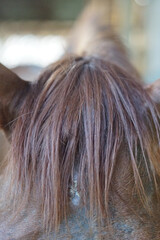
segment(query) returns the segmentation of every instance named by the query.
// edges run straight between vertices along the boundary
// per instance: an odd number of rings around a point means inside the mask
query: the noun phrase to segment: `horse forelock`
[[[71,203],[71,190],[75,182],[75,175],[77,180],[77,189],[82,203],[89,207],[90,214],[93,215],[96,211],[101,218],[108,215],[108,204],[111,196],[114,189],[117,190],[113,180],[118,171],[121,162],[121,171],[125,173],[126,163],[132,168],[129,177],[134,179],[133,184],[139,197],[144,205],[147,200],[147,196],[143,177],[141,176],[140,165],[143,165],[146,173],[145,181],[152,182],[155,189],[157,189],[156,176],[159,171],[157,164],[157,160],[159,136],[159,128],[158,124],[159,118],[156,108],[142,85],[126,72],[117,66],[96,57],[86,57],[78,58],[73,56],[66,58],[51,66],[41,76],[37,82],[32,84],[32,88],[21,108],[20,114],[14,125],[11,146],[12,147],[10,164],[12,171],[12,182],[16,187],[14,193],[17,205],[23,208],[28,202],[31,197],[35,196],[39,203],[45,226],[48,228],[52,227],[57,228],[62,219],[66,218],[70,208]],[[127,159],[123,165],[123,158]],[[141,159],[138,158],[140,152]]]

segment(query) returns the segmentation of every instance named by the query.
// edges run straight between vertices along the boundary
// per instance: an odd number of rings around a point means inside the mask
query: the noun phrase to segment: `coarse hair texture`
[[[138,151],[141,151],[141,160],[145,167],[148,181],[152,181],[156,192],[157,186],[156,176],[159,175],[159,167],[157,162],[159,151],[159,117],[155,106],[147,92],[138,80],[134,79],[126,70],[126,72],[117,66],[94,56],[86,56],[82,57],[72,56],[67,56],[58,62],[50,66],[39,78],[37,82],[32,83],[31,89],[22,106],[18,117],[14,124],[11,145],[12,149],[10,163],[10,172],[12,181],[16,185],[14,193],[16,203],[19,208],[23,209],[33,195],[37,197],[44,224],[47,229],[57,229],[62,220],[67,218],[70,209],[71,195],[70,190],[74,183],[74,177],[77,176],[77,187],[81,201],[85,206],[89,206],[89,210],[91,217],[96,212],[100,219],[108,216],[108,206],[111,193],[111,187],[115,169],[118,169],[119,156],[119,152],[125,152],[132,170],[132,173],[137,194],[145,206],[147,195],[145,191],[144,182],[139,170]]]

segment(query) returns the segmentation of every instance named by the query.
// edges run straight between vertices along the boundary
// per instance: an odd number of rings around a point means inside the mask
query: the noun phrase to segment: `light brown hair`
[[[159,168],[157,162],[157,156],[159,156],[159,117],[156,108],[149,95],[142,85],[127,72],[115,65],[100,58],[91,56],[78,57],[74,56],[67,56],[67,57],[52,65],[41,75],[37,82],[33,83],[29,92],[21,107],[18,117],[13,126],[12,140],[11,144],[12,148],[10,163],[13,181],[16,187],[15,195],[16,203],[23,208],[31,196],[36,196],[40,205],[45,226],[49,229],[53,227],[57,229],[62,219],[67,217],[69,211],[71,198],[70,193],[71,188],[74,184],[74,177],[77,176],[77,188],[81,199],[81,203],[89,206],[91,217],[96,211],[101,219],[108,216],[108,205],[112,190],[118,191],[112,182],[119,167],[121,153],[126,152],[127,165],[131,166],[130,178],[134,179],[133,184],[136,189],[136,193],[143,205],[147,204],[147,196],[145,186],[145,182],[153,183],[152,186],[155,192],[157,191],[157,173],[159,176]],[[140,170],[142,166],[146,173],[145,178],[141,175]],[[120,165],[125,173],[126,165]]]

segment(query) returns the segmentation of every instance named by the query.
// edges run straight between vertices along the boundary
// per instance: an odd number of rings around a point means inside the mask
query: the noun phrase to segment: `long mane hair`
[[[50,66],[39,78],[38,81],[33,83],[20,111],[19,116],[14,123],[11,144],[11,155],[9,167],[11,182],[15,184],[14,195],[17,207],[21,209],[32,199],[36,197],[46,229],[51,228],[57,229],[62,219],[66,219],[71,207],[71,189],[76,182],[81,204],[89,207],[90,217],[96,213],[101,220],[108,215],[108,205],[112,194],[116,192],[118,187],[114,183],[121,162],[121,170],[124,174],[129,165],[128,180],[133,179],[133,187],[142,204],[147,207],[147,192],[145,183],[152,183],[152,188],[158,192],[157,181],[157,175],[159,175],[159,167],[157,161],[159,154],[159,117],[155,106],[143,85],[128,72],[114,64],[95,56],[87,56],[79,57],[71,55]],[[129,189],[131,197],[133,189]],[[141,174],[142,168],[145,174]]]

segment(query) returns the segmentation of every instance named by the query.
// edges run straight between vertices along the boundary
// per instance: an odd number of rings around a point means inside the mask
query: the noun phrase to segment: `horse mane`
[[[71,207],[71,189],[75,183],[75,176],[77,183],[77,188],[80,198],[81,205],[89,206],[89,211],[91,216],[96,212],[101,219],[108,216],[108,206],[111,194],[114,190],[113,181],[115,173],[124,152],[127,163],[131,168],[130,178],[133,177],[134,181],[133,186],[143,205],[145,205],[147,198],[145,186],[145,181],[153,182],[153,188],[157,191],[157,174],[159,174],[159,168],[157,162],[158,151],[156,147],[159,142],[159,117],[155,106],[144,87],[140,82],[127,72],[115,65],[100,58],[91,56],[78,57],[73,55],[65,57],[58,62],[52,65],[39,77],[38,81],[32,83],[30,91],[21,107],[20,113],[13,126],[13,131],[11,143],[11,155],[9,165],[11,179],[11,183],[15,185],[14,198],[17,206],[22,210],[32,198],[36,198],[40,209],[42,218],[47,229],[57,229],[62,219],[66,219]],[[144,181],[140,171],[141,164],[147,173]],[[125,164],[121,166],[125,172]],[[138,158],[140,152],[141,159]]]

